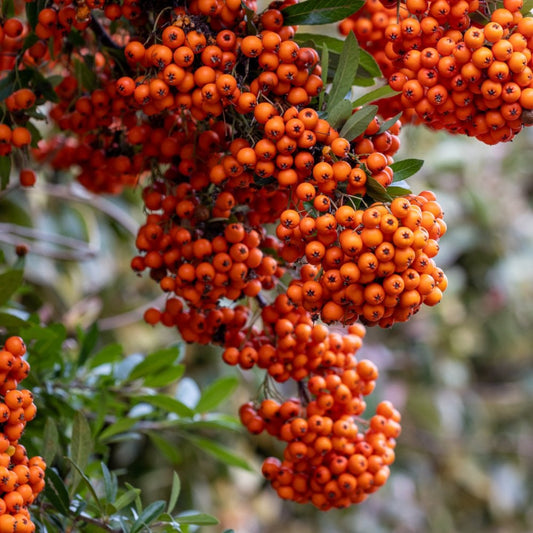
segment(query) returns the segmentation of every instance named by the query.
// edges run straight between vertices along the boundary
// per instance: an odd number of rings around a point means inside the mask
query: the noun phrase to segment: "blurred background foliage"
[[[422,171],[409,180],[413,191],[432,188],[444,208],[448,229],[437,260],[449,276],[449,288],[436,308],[424,309],[407,324],[398,324],[390,330],[369,329],[361,355],[376,361],[382,373],[376,391],[370,399],[369,408],[382,399],[392,400],[403,413],[403,431],[397,446],[397,459],[387,486],[356,508],[321,513],[308,506],[281,502],[258,473],[263,456],[280,453],[269,436],[250,437],[234,423],[239,405],[258,394],[261,373],[241,373],[222,364],[217,348],[179,346],[179,364],[185,364],[185,376],[165,390],[193,408],[204,390],[222,375],[231,388],[238,376],[238,389],[218,407],[221,423],[194,428],[194,436],[216,442],[252,466],[248,471],[186,439],[183,425],[150,438],[148,432],[126,433],[105,440],[107,465],[119,475],[119,480],[140,487],[147,502],[168,498],[174,469],[183,480],[179,507],[200,509],[217,517],[221,524],[195,530],[218,533],[228,528],[247,533],[382,532],[432,532],[479,531],[517,533],[533,531],[533,417],[533,354],[531,330],[533,323],[533,132],[526,130],[511,143],[490,148],[470,139],[429,132],[423,128],[406,127],[402,134],[402,155],[426,160]],[[94,322],[98,327],[95,352],[112,343],[121,344],[120,354],[132,354],[130,362],[138,364],[140,355],[166,348],[180,341],[175,330],[144,325],[141,314],[159,295],[155,283],[130,271],[129,262],[135,251],[132,233],[141,217],[138,189],[118,198],[95,198],[74,185],[62,186],[63,176],[57,175],[27,191],[15,190],[0,198],[0,220],[5,260],[9,265],[25,263],[25,284],[14,300],[14,311],[24,318],[34,312],[44,323],[61,322],[66,328],[62,351],[76,354],[83,342],[80,331],[89,331]],[[45,418],[52,416],[41,397],[40,421],[28,426],[27,437],[39,447]],[[15,257],[13,243],[27,241],[30,250],[25,259]],[[44,233],[69,237],[70,241],[47,242]],[[89,413],[99,401],[95,398],[80,403]],[[59,366],[47,378],[61,380]],[[129,418],[129,405],[116,411]],[[93,472],[99,463],[93,455]],[[282,390],[288,397],[297,391]]]

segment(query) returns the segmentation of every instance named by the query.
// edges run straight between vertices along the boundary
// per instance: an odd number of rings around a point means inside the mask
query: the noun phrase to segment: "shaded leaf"
[[[196,445],[199,448],[210,455],[224,463],[230,466],[236,466],[248,470],[252,470],[247,461],[226,447],[215,442],[201,437],[194,436],[187,433],[186,438]]]
[[[113,504],[117,512],[127,506],[131,503],[140,495],[141,491],[140,489],[131,487],[129,490],[117,498]]]
[[[168,412],[174,413],[182,417],[194,417],[195,411],[177,399],[162,394],[160,395],[144,395],[136,396],[135,400],[139,402],[145,402],[151,405],[162,409]]]
[[[393,182],[401,181],[406,179],[413,175],[421,169],[424,163],[424,160],[414,159],[407,159],[395,162],[390,166],[394,173]]]
[[[335,107],[331,108],[328,107],[327,114],[327,119],[330,124],[334,129],[339,130],[343,126],[347,119],[351,116],[352,112],[352,103],[348,100],[341,100]]]
[[[322,48],[326,46],[328,50],[341,54],[343,48],[344,42],[343,40],[326,35],[317,34],[313,33],[302,33],[298,32],[294,38],[296,42],[302,45],[306,42],[311,42],[316,46],[314,47]],[[321,62],[322,70],[327,69],[327,65]]]
[[[140,514],[138,518],[132,526],[131,533],[136,533],[140,531],[145,527],[150,525],[165,509],[165,501],[156,501],[147,506]]]
[[[59,436],[56,423],[53,418],[47,416],[45,423],[43,434],[43,443],[42,454],[46,464],[51,465],[54,458],[59,448]]]
[[[196,406],[195,411],[202,413],[211,410],[216,407],[233,392],[238,385],[239,381],[235,376],[227,376],[218,379],[206,388],[203,392]]]
[[[89,479],[82,470],[70,457],[66,457],[66,460],[70,462],[70,463],[74,468],[77,474],[82,480],[91,493],[93,497],[95,502],[100,510],[103,512],[102,504],[94,488]]]
[[[71,462],[75,465],[76,469],[83,473],[88,463],[88,461],[93,449],[93,445],[90,427],[88,421],[81,411],[78,411],[74,416],[70,449],[70,456]],[[74,476],[75,481],[72,482],[73,491],[78,483],[74,482],[77,481],[76,476]]]
[[[389,195],[393,198],[404,196],[412,193],[412,191],[408,188],[401,187],[395,186],[389,186],[386,190]]]
[[[4,155],[0,157],[0,189],[4,189],[8,186],[11,170],[11,164],[12,164],[10,155]]]
[[[157,433],[152,431],[147,432],[148,437],[152,440],[153,444],[163,453],[172,464],[178,464],[181,460],[181,455],[175,444],[171,442],[164,437]]]
[[[173,480],[172,484],[171,493],[168,504],[167,509],[167,513],[172,513],[177,503],[181,490],[181,482],[179,477],[177,473],[173,471]]]
[[[345,40],[343,50],[340,56],[338,65],[327,100],[328,108],[333,108],[342,100],[346,98],[351,88],[358,69],[360,53],[360,48],[355,35],[351,32]]]
[[[351,141],[364,132],[375,116],[378,110],[377,106],[366,106],[355,112],[349,119],[348,119],[339,133],[339,135]]]
[[[64,482],[57,473],[54,468],[48,468],[46,472],[46,482],[44,492],[47,498],[52,504],[62,515],[67,516],[70,514],[69,505],[70,507],[70,500],[68,492]]]
[[[146,377],[144,381],[144,385],[148,387],[159,388],[164,387],[176,381],[184,375],[185,369],[185,365],[180,364],[178,365],[169,367],[169,368],[159,374],[154,374]]]
[[[371,102],[381,99],[393,96],[400,93],[391,89],[389,85],[385,85],[369,92],[368,92],[357,99],[353,102],[353,107],[358,107]]]
[[[83,366],[88,358],[90,354],[94,349],[98,340],[99,336],[99,330],[97,324],[93,323],[89,329],[84,335],[77,362],[78,366]]]
[[[372,197],[375,201],[380,202],[388,202],[391,200],[391,196],[387,193],[388,190],[379,183],[374,177],[368,176],[366,184],[367,194]]]
[[[289,6],[282,11],[284,18],[284,25],[308,25],[327,24],[339,21],[351,15],[361,8],[364,3],[363,0],[307,0],[307,1]]]
[[[393,117],[385,121],[380,127],[377,134],[379,134],[383,133],[391,128],[400,118],[402,114],[402,112],[399,113]]]
[[[6,304],[10,298],[21,285],[23,280],[23,270],[10,270],[0,275],[0,307]]]
[[[360,53],[360,67],[366,71],[370,76],[374,78],[378,78],[382,77],[382,73],[379,66],[372,55],[367,51],[361,48]]]
[[[0,327],[10,332],[10,334],[18,334],[22,328],[28,327],[28,322],[15,315],[10,314],[8,313],[0,312]]]
[[[106,499],[109,502],[116,500],[117,490],[117,482],[116,478],[109,470],[107,466],[104,462],[101,462],[101,466],[103,475],[104,483],[104,487]]]
[[[117,343],[113,344],[110,344],[106,346],[100,351],[89,359],[87,366],[92,369],[104,364],[112,363],[122,359],[123,350],[121,345]]]
[[[174,347],[155,352],[148,355],[129,372],[128,380],[134,380],[146,377],[151,374],[158,374],[168,368],[180,355],[180,349],[178,347]]]
[[[134,426],[138,419],[132,418],[121,418],[116,422],[112,424],[102,431],[99,436],[99,440],[103,442],[115,435],[122,433]]]
[[[219,520],[209,514],[203,513],[192,513],[190,514],[182,514],[175,517],[176,521],[181,524],[202,525],[215,525],[219,524]]]

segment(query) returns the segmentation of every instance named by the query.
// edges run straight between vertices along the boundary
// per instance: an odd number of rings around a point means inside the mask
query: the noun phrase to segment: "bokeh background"
[[[173,461],[145,440],[117,443],[110,466],[121,473],[121,481],[133,481],[149,499],[168,498],[173,470],[179,472],[183,485],[182,508],[194,507],[219,517],[221,525],[199,529],[208,533],[218,533],[230,528],[237,533],[452,533],[533,533],[533,129],[523,131],[510,143],[488,147],[475,140],[407,126],[402,132],[402,149],[396,160],[409,157],[426,160],[422,170],[408,182],[414,192],[432,188],[444,209],[448,232],[441,240],[437,261],[450,280],[442,302],[436,307],[423,309],[408,323],[395,325],[391,330],[369,329],[361,355],[376,362],[381,370],[377,388],[369,400],[369,412],[378,401],[389,399],[403,412],[403,430],[397,445],[397,458],[387,485],[359,506],[345,510],[322,513],[309,506],[282,502],[259,474],[263,457],[281,452],[269,436],[252,437],[243,430],[209,434],[249,461],[251,471],[226,466],[191,448],[176,434]],[[26,289],[20,298],[21,309],[38,313],[43,323],[62,322],[74,338],[77,328],[88,328],[97,321],[101,337],[98,344],[121,343],[126,354],[147,353],[179,342],[178,333],[160,326],[153,328],[142,323],[143,310],[162,300],[158,287],[147,276],[137,277],[129,268],[137,225],[143,220],[139,190],[127,191],[119,198],[90,197],[65,174],[59,172],[40,180],[33,191],[14,190],[0,196],[0,248],[9,264],[16,261],[12,245],[30,235],[30,250],[25,262]],[[240,386],[222,409],[235,417],[240,404],[257,396],[262,375],[223,366],[218,348],[188,346],[185,351],[186,377],[177,384],[184,402],[221,375],[239,375]],[[53,244],[41,238],[36,230],[73,239]],[[283,390],[289,396],[297,391]]]

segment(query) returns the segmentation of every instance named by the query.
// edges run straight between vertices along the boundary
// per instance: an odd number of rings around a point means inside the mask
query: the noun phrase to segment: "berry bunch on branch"
[[[27,377],[30,369],[28,363],[23,357],[27,351],[25,345],[20,337],[13,336],[8,338],[0,352],[0,521],[0,532],[22,532],[29,533],[36,530],[27,507],[33,503],[43,489],[46,465],[42,457],[36,456],[28,458],[25,447],[19,442],[26,426],[36,415],[36,409],[31,391],[24,389],[18,389],[18,384]]]
[[[533,105],[533,74],[531,61],[533,45],[533,17],[521,14],[523,0],[505,0],[503,4],[481,0],[451,2],[447,0],[392,2],[376,0],[366,0],[363,8],[341,22],[339,26],[340,32],[345,35],[353,31],[362,46],[372,53],[380,65],[392,89],[401,93],[396,97],[383,103],[386,113],[402,112],[405,120],[422,123],[431,128],[473,136],[488,144],[509,141],[525,126],[531,125]]]
[[[163,309],[149,308],[144,315],[146,322],[177,329],[186,342],[219,345],[226,364],[266,370],[261,400],[243,405],[240,420],[254,435],[265,431],[286,444],[283,460],[267,458],[262,472],[281,497],[325,509],[359,503],[386,482],[400,428],[400,413],[387,401],[381,402],[369,420],[364,420],[365,399],[373,391],[379,370],[370,360],[356,358],[367,325],[387,328],[440,301],[448,280],[436,263],[440,238],[447,231],[442,209],[431,190],[413,194],[404,182],[422,166],[420,160],[395,161],[402,122],[415,114],[428,125],[476,135],[485,142],[510,139],[523,125],[522,109],[529,109],[528,67],[519,70],[517,52],[528,61],[529,22],[516,15],[519,6],[496,15],[503,29],[499,38],[486,28],[475,52],[466,49],[469,3],[459,19],[438,10],[431,32],[424,13],[436,11],[432,4],[399,6],[398,12],[375,1],[341,24],[345,34],[354,28],[362,47],[373,53],[399,95],[372,107],[350,97],[354,80],[375,76],[377,65],[350,34],[340,52],[298,41],[297,24],[339,21],[351,13],[345,6],[328,15],[317,0],[308,0],[303,12],[295,0],[275,1],[259,14],[254,0],[109,1],[105,0],[55,1],[44,7],[36,0],[25,3],[25,15],[2,18],[0,90],[5,97],[0,135],[0,174],[6,186],[12,166],[18,167],[21,186],[33,185],[35,164],[59,174],[69,169],[83,186],[96,193],[118,194],[126,187],[140,187],[146,217],[137,234],[131,268],[137,273],[147,272],[167,296]],[[511,50],[497,69],[489,64],[477,66],[473,55],[493,54],[505,38]],[[293,383],[294,398],[283,399],[275,383]],[[457,70],[471,63],[481,73],[475,81]],[[47,103],[50,134],[36,126],[42,118]],[[494,111],[514,87],[517,99]],[[418,79],[425,74],[432,85]],[[497,111],[504,123],[493,120]]]

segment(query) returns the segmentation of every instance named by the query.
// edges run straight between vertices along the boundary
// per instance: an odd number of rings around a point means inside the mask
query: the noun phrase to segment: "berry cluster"
[[[523,5],[522,0],[504,0],[503,6],[491,11],[486,3],[478,0],[451,2],[447,0],[420,1],[410,0],[398,5],[398,17],[391,20],[391,8],[385,6],[378,0],[367,0],[364,9],[343,22],[340,27],[343,34],[353,30],[377,59],[388,77],[390,88],[401,92],[395,103],[398,108],[406,113],[406,118],[412,117],[434,129],[445,129],[452,133],[461,133],[473,136],[488,144],[509,141],[526,125],[530,124],[530,112],[533,108],[533,77],[531,60],[533,44],[533,17],[523,17],[520,11]],[[475,16],[481,10],[486,15],[486,22],[480,23]],[[390,109],[390,102],[385,105]]]
[[[265,399],[256,405],[252,402],[243,405],[240,410],[241,421],[251,433],[258,434],[265,430],[271,435],[286,443],[282,461],[271,456],[264,461],[262,471],[280,497],[302,503],[310,502],[321,510],[344,507],[361,502],[371,493],[379,489],[388,480],[390,464],[394,461],[395,438],[400,434],[400,415],[390,402],[382,402],[377,407],[376,414],[367,422],[359,418],[366,406],[363,397],[373,391],[378,374],[376,366],[368,360],[356,360],[355,353],[361,345],[364,327],[350,326],[348,335],[327,334],[324,327],[314,326],[311,333],[313,370],[306,384],[300,387],[304,400],[292,398],[281,403],[272,399]],[[333,353],[327,365],[324,365],[329,351]],[[322,351],[325,357],[318,355]]]
[[[43,490],[46,465],[42,458],[38,456],[28,458],[24,446],[19,443],[27,422],[31,421],[36,416],[36,409],[31,391],[24,389],[18,391],[17,386],[29,374],[29,365],[23,357],[26,349],[21,337],[8,337],[0,353],[0,517],[0,531],[5,532],[15,531],[28,533],[36,530],[30,518],[27,506],[34,502],[39,493]]]

